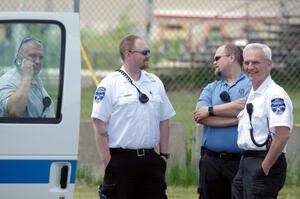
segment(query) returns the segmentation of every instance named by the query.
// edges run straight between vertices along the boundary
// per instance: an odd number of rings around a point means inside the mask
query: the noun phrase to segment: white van
[[[76,176],[76,169],[78,150],[80,115],[80,39],[79,13],[11,12],[0,12],[0,19],[0,199],[72,199]],[[34,71],[31,86],[36,86],[36,91],[32,91],[37,96],[29,98],[24,112],[20,115],[11,115],[8,106],[8,98],[20,87],[21,81],[17,79],[22,78],[24,74],[22,64],[31,59],[39,60],[41,64],[39,73]],[[43,53],[38,55],[34,54],[26,54],[24,44],[32,39],[40,44]],[[22,101],[18,101],[15,106],[20,105]],[[31,66],[38,68],[38,63]],[[30,100],[32,104],[28,105]],[[32,111],[35,107],[36,111]]]

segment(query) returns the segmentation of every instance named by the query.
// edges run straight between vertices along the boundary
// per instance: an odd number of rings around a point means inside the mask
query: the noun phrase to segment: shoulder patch
[[[271,108],[274,113],[278,114],[282,114],[285,110],[286,106],[284,100],[285,99],[279,98],[274,98],[276,99],[272,99],[271,102]]]
[[[94,99],[96,103],[98,103],[104,98],[106,90],[107,89],[103,87],[99,87],[99,89],[98,87],[95,93]]]

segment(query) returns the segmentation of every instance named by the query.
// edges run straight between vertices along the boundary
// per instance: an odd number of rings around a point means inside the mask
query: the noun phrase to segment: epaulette
[[[155,75],[151,73],[146,73],[144,74],[148,77],[151,82],[156,82]]]

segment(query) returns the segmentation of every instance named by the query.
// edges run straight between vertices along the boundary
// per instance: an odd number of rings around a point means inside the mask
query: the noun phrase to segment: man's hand
[[[197,109],[194,113],[194,120],[198,123],[202,120],[208,117],[209,116],[208,107],[204,106],[202,107]]]
[[[30,80],[30,82],[33,78],[34,74],[34,63],[31,61],[27,59],[24,59],[21,66],[22,75],[23,79]]]

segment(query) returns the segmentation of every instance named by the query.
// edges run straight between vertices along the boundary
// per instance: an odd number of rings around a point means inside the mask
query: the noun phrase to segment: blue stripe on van
[[[74,184],[76,177],[76,172],[77,160],[12,160],[7,159],[3,160],[0,160],[0,183],[44,183],[49,184],[50,172],[51,164],[55,162],[57,163],[62,162],[67,162],[71,164],[71,174],[70,183]]]

